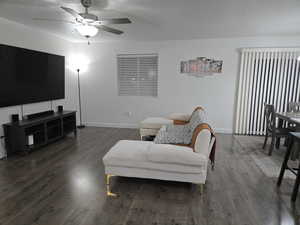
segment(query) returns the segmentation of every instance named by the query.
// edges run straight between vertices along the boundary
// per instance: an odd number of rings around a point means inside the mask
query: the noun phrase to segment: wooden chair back
[[[266,128],[267,132],[272,132],[275,128],[275,112],[274,105],[269,104],[265,104],[265,112],[264,110],[266,124]]]

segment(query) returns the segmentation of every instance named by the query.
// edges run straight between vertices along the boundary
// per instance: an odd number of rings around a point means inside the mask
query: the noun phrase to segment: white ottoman
[[[141,139],[145,136],[155,136],[158,132],[161,127],[165,125],[172,124],[173,124],[173,120],[160,117],[150,117],[140,122],[140,133]]]

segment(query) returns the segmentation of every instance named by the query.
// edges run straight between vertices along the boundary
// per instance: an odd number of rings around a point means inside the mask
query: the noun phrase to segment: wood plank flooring
[[[249,149],[243,148],[232,135],[217,135],[218,142],[216,167],[214,171],[209,171],[207,183],[202,196],[197,186],[186,183],[116,177],[112,178],[112,188],[114,192],[121,193],[119,198],[107,198],[105,194],[104,170],[101,158],[120,139],[139,139],[138,131],[134,129],[96,128],[89,127],[79,131],[77,140],[71,136],[24,157],[19,156],[5,160],[0,161],[0,225],[126,225],[230,225],[286,225],[299,224],[300,197],[295,205],[290,204],[291,183],[285,182],[280,190],[276,188],[275,181],[264,175],[249,156]]]

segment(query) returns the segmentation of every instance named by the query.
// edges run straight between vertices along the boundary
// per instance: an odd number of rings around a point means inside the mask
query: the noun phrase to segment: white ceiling
[[[93,41],[110,40],[178,40],[202,38],[236,37],[251,36],[288,35],[296,35],[300,34],[300,0],[94,0],[90,12],[96,14],[101,18],[128,17],[132,20],[133,24],[119,25],[112,25],[112,27],[123,30],[125,33],[120,36],[101,32]],[[80,12],[84,11],[79,0],[0,0],[0,17],[20,23],[52,33],[72,41],[86,41],[76,33],[72,25],[55,22],[43,21],[36,21],[32,18],[48,18],[73,20],[73,18],[61,9],[60,6],[71,7]]]

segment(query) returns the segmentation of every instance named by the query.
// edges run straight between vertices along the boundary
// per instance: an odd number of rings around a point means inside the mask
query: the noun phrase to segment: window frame
[[[158,97],[158,75],[159,71],[158,69],[159,59],[159,55],[156,53],[149,54],[117,54],[117,72],[118,92],[118,96],[126,96],[147,97]],[[129,79],[126,80],[126,76],[129,77],[129,72],[125,71],[121,72],[121,67],[123,66],[119,60],[126,59],[126,58],[131,59],[136,59],[136,68],[134,68],[134,65],[128,65],[133,67],[128,69],[129,71],[131,70],[136,71],[136,85],[135,90],[133,84],[132,87],[128,86],[128,90],[124,87],[126,83],[130,83]],[[145,74],[145,68],[153,66],[154,77],[153,80],[149,79],[147,83],[143,77]],[[148,66],[146,61],[142,66],[140,61],[147,58],[151,61],[151,60],[156,61],[152,64],[148,64]],[[122,73],[126,74],[122,77]],[[148,86],[149,89],[145,88]],[[143,81],[145,81],[144,83],[143,85]]]

